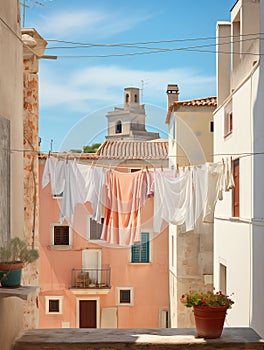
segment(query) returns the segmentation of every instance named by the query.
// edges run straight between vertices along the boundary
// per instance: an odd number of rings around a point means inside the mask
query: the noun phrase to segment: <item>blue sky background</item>
[[[143,1],[99,0],[95,1],[85,0],[66,1],[62,0],[26,0],[25,18],[21,9],[22,20],[26,27],[34,27],[44,39],[48,40],[48,44],[45,55],[58,55],[58,60],[40,60],[39,80],[40,84],[40,123],[41,151],[49,152],[52,139],[52,151],[58,151],[81,148],[85,145],[103,141],[107,131],[106,113],[123,104],[123,91],[125,87],[133,86],[141,88],[143,83],[143,102],[146,106],[147,116],[147,129],[160,132],[161,137],[166,137],[167,127],[165,122],[167,103],[166,88],[169,83],[179,84],[180,100],[183,100],[216,95],[215,61],[215,35],[217,21],[230,21],[230,11],[236,0],[185,0]],[[146,42],[176,40],[172,42],[138,44],[139,48],[131,47],[102,47],[94,46],[83,48],[58,48],[58,46],[75,46],[64,43],[53,42],[49,40],[59,40],[84,43],[102,44]],[[141,55],[88,58],[66,57],[81,55],[91,56],[100,55],[134,54],[141,52],[149,52]],[[170,49],[166,52],[148,53],[160,49]],[[190,49],[206,50],[211,52],[190,51]],[[205,47],[192,47],[210,45]]]

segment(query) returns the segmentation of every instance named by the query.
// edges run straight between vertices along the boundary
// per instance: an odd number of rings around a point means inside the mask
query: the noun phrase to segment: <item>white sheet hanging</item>
[[[42,188],[46,187],[50,181],[51,184],[51,191],[52,195],[59,195],[64,191],[65,183],[65,161],[51,156],[46,159],[45,165],[42,177]]]
[[[174,178],[172,177],[172,173],[165,172],[158,169],[155,171],[154,198],[154,209],[153,226],[154,232],[160,232],[162,223],[162,220],[175,225],[180,225],[185,224],[185,230],[188,231],[192,230],[194,226],[194,206],[193,199],[192,176],[192,170],[186,170],[181,176]]]
[[[61,205],[60,216],[59,220],[60,220],[61,224],[66,217],[71,223],[73,221],[73,217],[75,206],[79,203],[84,203],[84,194],[83,190],[85,186],[85,182],[83,177],[77,166],[76,161],[69,161],[65,163],[65,188],[63,194]]]
[[[89,166],[81,164],[76,164],[79,170],[83,177],[85,185],[83,189],[82,189],[84,197],[83,199],[83,203],[90,202],[93,210],[92,218],[99,223],[101,223],[102,214],[103,194],[103,190],[105,182],[105,178],[106,170],[105,168],[99,167]]]

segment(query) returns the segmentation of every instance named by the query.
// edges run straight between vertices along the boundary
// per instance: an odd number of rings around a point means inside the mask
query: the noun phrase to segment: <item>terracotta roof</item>
[[[110,140],[106,140],[100,147],[97,152],[99,159],[112,159],[139,160],[146,159],[159,160],[168,158],[168,141],[144,141],[128,141]]]
[[[98,155],[95,153],[81,153],[63,152],[59,153],[55,152],[53,152],[49,155],[51,156],[59,158],[72,159],[89,159],[94,160],[98,159]],[[40,154],[39,155],[39,159],[44,159],[48,158],[49,154],[46,153],[42,153]]]
[[[170,117],[170,115],[174,108],[177,108],[182,106],[187,107],[195,107],[200,106],[205,107],[203,106],[213,107],[217,107],[217,98],[214,96],[210,96],[210,97],[194,99],[192,100],[179,101],[175,101],[174,103],[169,106],[167,115],[165,123],[169,123]]]

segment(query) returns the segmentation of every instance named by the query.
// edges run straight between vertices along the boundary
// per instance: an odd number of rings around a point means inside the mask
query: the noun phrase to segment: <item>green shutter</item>
[[[147,232],[142,232],[141,235],[141,242],[136,243],[133,245],[131,250],[132,254],[132,262],[135,263],[148,263],[149,261],[149,233]]]

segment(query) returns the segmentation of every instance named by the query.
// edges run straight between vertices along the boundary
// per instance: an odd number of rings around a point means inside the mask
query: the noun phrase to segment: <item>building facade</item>
[[[166,229],[158,234],[153,232],[153,198],[149,198],[142,210],[140,227],[141,243],[137,243],[131,246],[124,247],[108,244],[100,239],[104,217],[99,224],[92,220],[92,208],[90,202],[76,206],[72,223],[66,220],[61,223],[59,219],[60,214],[61,196],[52,196],[50,185],[40,189],[40,249],[39,280],[41,288],[39,299],[40,328],[59,328],[63,327],[78,328],[123,328],[168,327],[168,233]],[[150,165],[153,160],[150,155],[140,163],[140,154],[132,153],[137,160],[130,159],[130,165],[122,145],[133,147],[133,142],[114,141],[105,141],[103,149],[99,149],[95,155],[83,154],[77,161],[97,167],[102,166],[117,170],[125,175],[142,169],[145,163]],[[40,158],[40,176],[42,176],[47,156]],[[167,161],[167,147],[162,146],[160,150],[164,150],[163,158]],[[160,159],[160,163],[164,164],[164,159]],[[130,153],[126,146],[126,152]]]
[[[146,203],[142,208],[140,227],[141,242],[125,247],[108,244],[100,239],[102,233],[104,218],[103,214],[99,223],[92,219],[93,210],[90,202],[75,207],[73,221],[64,220],[61,224],[59,220],[62,195],[52,197],[50,184],[39,191],[40,205],[40,280],[41,291],[39,296],[40,314],[39,328],[55,327],[86,328],[151,328],[168,327],[168,228],[158,233],[153,231],[153,196],[147,199]],[[115,111],[108,113],[108,135],[95,154],[59,154],[55,156],[69,160],[74,159],[82,164],[116,171],[126,177],[135,173],[168,166],[168,141],[159,139],[159,134],[145,131],[145,114],[144,105],[140,105],[139,88],[126,88],[124,94],[124,108],[115,108]],[[39,172],[41,178],[48,156],[40,156]]]
[[[210,290],[213,286],[213,223],[206,223],[200,222],[195,231],[183,232],[179,226],[169,224],[169,291],[170,319],[171,327],[194,327],[194,322],[192,311],[186,308],[180,301],[181,295],[190,290]],[[166,120],[169,131],[169,166],[173,169],[198,165],[212,161],[213,157],[213,112],[216,106],[216,98],[212,97],[183,101],[178,100],[179,89],[176,84],[172,84],[167,87],[168,103],[168,112]]]
[[[0,194],[0,246],[4,242],[12,237],[17,236],[23,237],[23,226],[24,222],[23,211],[23,153],[15,150],[23,150],[23,45],[21,40],[20,23],[20,16],[19,1],[13,0],[1,2],[0,11],[0,49],[1,53],[0,58],[0,157],[0,171],[1,175]],[[1,318],[5,320],[2,324],[0,331],[1,349],[6,350],[10,350],[12,342],[17,335],[23,328],[23,301],[18,298],[7,298],[0,294],[0,310]]]
[[[225,193],[223,201],[217,204],[215,215],[214,252],[214,283],[217,288],[229,294],[233,293],[235,304],[228,316],[227,323],[231,326],[252,326],[262,337],[264,333],[263,319],[264,309],[263,295],[264,281],[262,267],[264,263],[262,249],[264,245],[263,200],[263,190],[262,176],[264,160],[263,153],[264,149],[263,98],[263,62],[261,58],[263,53],[263,44],[259,36],[264,28],[264,16],[263,1],[240,0],[235,3],[231,11],[231,22],[219,22],[217,26],[217,42],[221,49],[217,55],[217,85],[218,105],[214,114],[215,134],[214,146],[216,155],[215,160],[220,161],[223,154],[229,155],[232,159],[235,187],[232,193]],[[221,51],[230,52],[230,55],[221,53]]]

